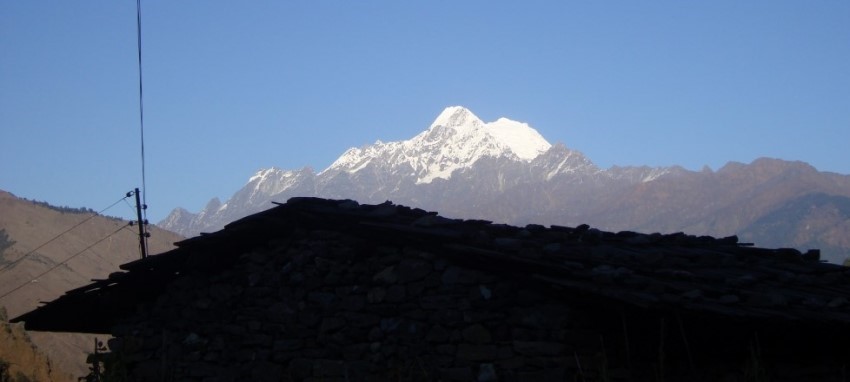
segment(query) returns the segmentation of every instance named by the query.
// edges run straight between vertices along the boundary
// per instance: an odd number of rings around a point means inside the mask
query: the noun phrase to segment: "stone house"
[[[130,381],[611,381],[844,381],[848,373],[850,325],[850,270],[819,261],[819,252],[760,248],[738,242],[736,237],[718,238],[671,234],[607,233],[584,225],[576,227],[512,226],[477,220],[458,220],[390,203],[365,206],[349,200],[295,198],[268,210],[231,223],[222,230],[181,241],[175,250],[122,265],[121,270],[17,318],[30,330],[106,333],[114,336],[109,345],[120,369]]]

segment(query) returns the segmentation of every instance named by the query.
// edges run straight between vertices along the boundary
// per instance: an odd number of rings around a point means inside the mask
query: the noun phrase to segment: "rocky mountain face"
[[[283,202],[293,196],[318,196],[328,198],[348,198],[367,203],[378,203],[386,200],[436,211],[448,216],[483,219],[513,224],[529,223],[567,225],[587,224],[611,231],[672,232],[717,236],[737,235],[760,246],[821,248],[826,259],[841,263],[850,253],[850,176],[818,171],[805,163],[762,158],[748,164],[732,162],[718,170],[690,171],[680,167],[613,167],[603,170],[581,153],[559,143],[552,145],[529,125],[503,118],[486,124],[464,107],[450,107],[443,111],[429,128],[409,140],[374,144],[348,150],[326,169],[317,173],[308,167],[300,170],[264,169],[253,175],[245,186],[224,203],[215,198],[198,214],[177,208],[158,225],[186,236],[218,230],[229,222],[270,207],[272,201]]]

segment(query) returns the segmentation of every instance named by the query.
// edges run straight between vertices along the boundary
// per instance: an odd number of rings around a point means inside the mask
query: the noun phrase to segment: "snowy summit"
[[[469,110],[460,106],[453,106],[445,109],[435,120],[428,129],[409,140],[384,143],[379,141],[370,146],[349,149],[328,168],[322,172],[339,171],[355,173],[371,165],[391,170],[409,170],[416,178],[416,183],[429,183],[436,179],[449,179],[454,171],[472,166],[478,160],[485,157],[507,157],[517,160],[529,162],[552,147],[539,133],[527,124],[504,118],[486,124]]]
[[[487,136],[507,148],[518,157],[525,161],[530,161],[550,148],[551,144],[547,141],[535,130],[527,124],[500,117],[496,122],[484,123],[469,110],[461,106],[453,106],[445,109],[430,126],[429,130],[441,126],[453,128],[461,134]]]

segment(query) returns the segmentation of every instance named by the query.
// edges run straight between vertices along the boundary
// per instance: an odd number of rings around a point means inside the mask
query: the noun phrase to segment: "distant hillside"
[[[818,248],[827,253],[838,253],[850,255],[850,207],[850,197],[817,193],[804,195],[790,200],[778,208],[763,216],[742,232],[742,236],[751,241],[757,242],[767,246],[792,246],[802,248]]]
[[[60,296],[66,291],[86,284],[93,278],[105,278],[111,273],[119,270],[119,265],[139,258],[137,231],[130,227],[122,229],[128,222],[115,218],[94,215],[93,211],[87,208],[56,207],[43,202],[36,202],[20,198],[0,189],[0,296],[19,286],[26,285],[0,299],[0,306],[5,306],[9,316],[14,317],[37,307],[41,301],[50,301]],[[81,377],[86,373],[84,361],[87,352],[91,352],[92,340],[88,335],[56,333],[28,333],[33,341],[55,361],[55,366]],[[182,239],[179,235],[151,226],[149,245],[151,253],[160,253],[173,248],[173,243]],[[85,219],[89,220],[44,246],[38,247]],[[41,277],[35,277],[78,253],[79,255]],[[108,238],[84,251],[87,247],[104,238]]]

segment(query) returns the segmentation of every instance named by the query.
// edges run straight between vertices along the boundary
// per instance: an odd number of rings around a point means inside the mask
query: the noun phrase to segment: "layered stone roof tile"
[[[286,203],[228,224],[223,230],[178,242],[175,250],[122,265],[123,271],[68,292],[58,299],[13,320],[26,322],[27,329],[36,330],[106,333],[123,317],[133,315],[138,304],[156,299],[168,285],[189,270],[222,271],[241,259],[239,255],[286,240],[294,231],[342,232],[375,242],[422,248],[450,262],[520,280],[538,287],[645,309],[679,310],[745,319],[767,319],[841,325],[850,324],[850,269],[821,262],[818,250],[769,249],[738,242],[737,236],[717,238],[676,233],[671,234],[624,232],[607,232],[584,225],[576,227],[530,225],[519,227],[478,220],[450,219],[431,212],[389,203],[367,205],[348,200],[332,200],[313,198],[292,198]],[[416,269],[407,269],[396,277],[415,277]]]

